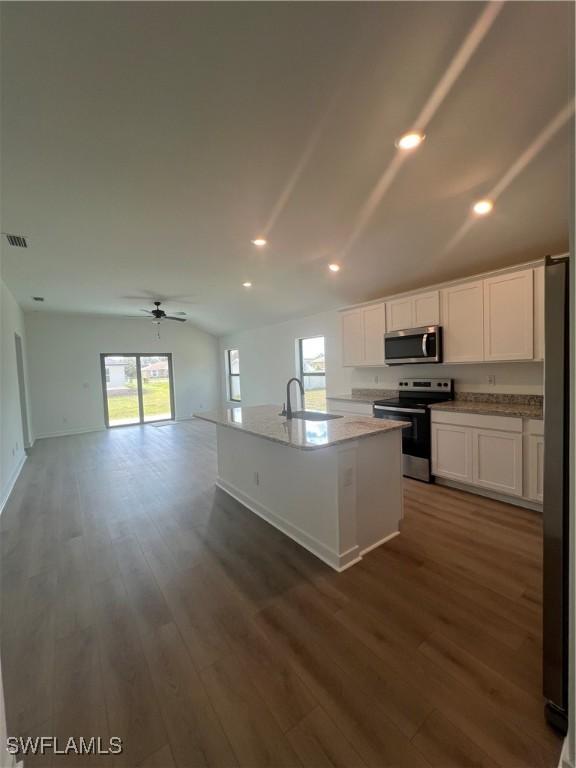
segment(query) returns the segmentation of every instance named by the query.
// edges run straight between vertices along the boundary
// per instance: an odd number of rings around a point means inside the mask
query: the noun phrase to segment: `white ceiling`
[[[486,6],[467,2],[173,3],[2,3],[2,153],[3,231],[29,236],[28,250],[9,248],[2,237],[4,278],[24,308],[39,309],[30,296],[45,296],[41,310],[135,315],[145,302],[122,297],[142,294],[184,297],[167,303],[167,311],[185,310],[194,323],[216,333],[267,323],[566,250],[568,238],[571,121],[561,127],[502,192],[492,215],[471,227],[451,248],[447,247],[469,217],[470,204],[493,188],[568,102],[573,94],[574,4],[559,2],[516,2],[505,5],[427,125],[425,144],[405,161],[352,246],[345,248],[372,190],[395,156],[394,138],[411,127]],[[249,240],[268,229],[269,247],[259,252]],[[343,263],[340,274],[329,273],[325,265],[334,259]],[[247,278],[254,283],[249,291],[240,286]]]

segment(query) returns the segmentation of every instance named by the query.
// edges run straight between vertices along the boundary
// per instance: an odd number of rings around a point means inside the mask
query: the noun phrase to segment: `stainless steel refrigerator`
[[[571,403],[569,393],[570,360],[569,289],[569,257],[548,257],[545,266],[545,353],[544,376],[544,485],[543,518],[544,545],[543,554],[543,690],[546,701],[545,708],[546,718],[551,725],[565,733],[567,729],[568,705],[569,539],[569,432]]]

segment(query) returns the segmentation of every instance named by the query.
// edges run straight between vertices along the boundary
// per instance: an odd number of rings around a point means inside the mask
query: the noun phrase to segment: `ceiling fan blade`
[[[145,309],[140,309],[141,312],[145,312],[149,314],[153,314],[151,310]]]
[[[174,320],[180,322],[186,322],[186,320],[185,318],[170,316],[166,315],[164,319]]]

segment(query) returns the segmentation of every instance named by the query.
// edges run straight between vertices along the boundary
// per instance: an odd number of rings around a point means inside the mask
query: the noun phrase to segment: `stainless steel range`
[[[403,456],[403,475],[427,482],[431,482],[431,449],[430,404],[454,399],[453,381],[449,379],[431,379],[419,378],[400,380],[398,385],[399,393],[397,398],[375,401],[373,408],[374,417],[395,420],[403,420],[411,423],[411,427],[403,430],[402,444]]]

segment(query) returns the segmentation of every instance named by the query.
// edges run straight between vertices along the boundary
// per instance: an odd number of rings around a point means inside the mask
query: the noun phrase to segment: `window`
[[[322,411],[326,409],[325,355],[325,341],[323,336],[299,339],[300,376],[304,384],[305,396],[305,408],[309,410]]]
[[[149,355],[135,353],[123,355],[101,355],[101,363],[105,422],[107,427],[162,421],[175,419],[171,353]]]
[[[226,351],[227,357],[228,387],[228,396],[230,401],[241,401],[240,378],[240,373],[239,350],[235,349],[230,349]]]

